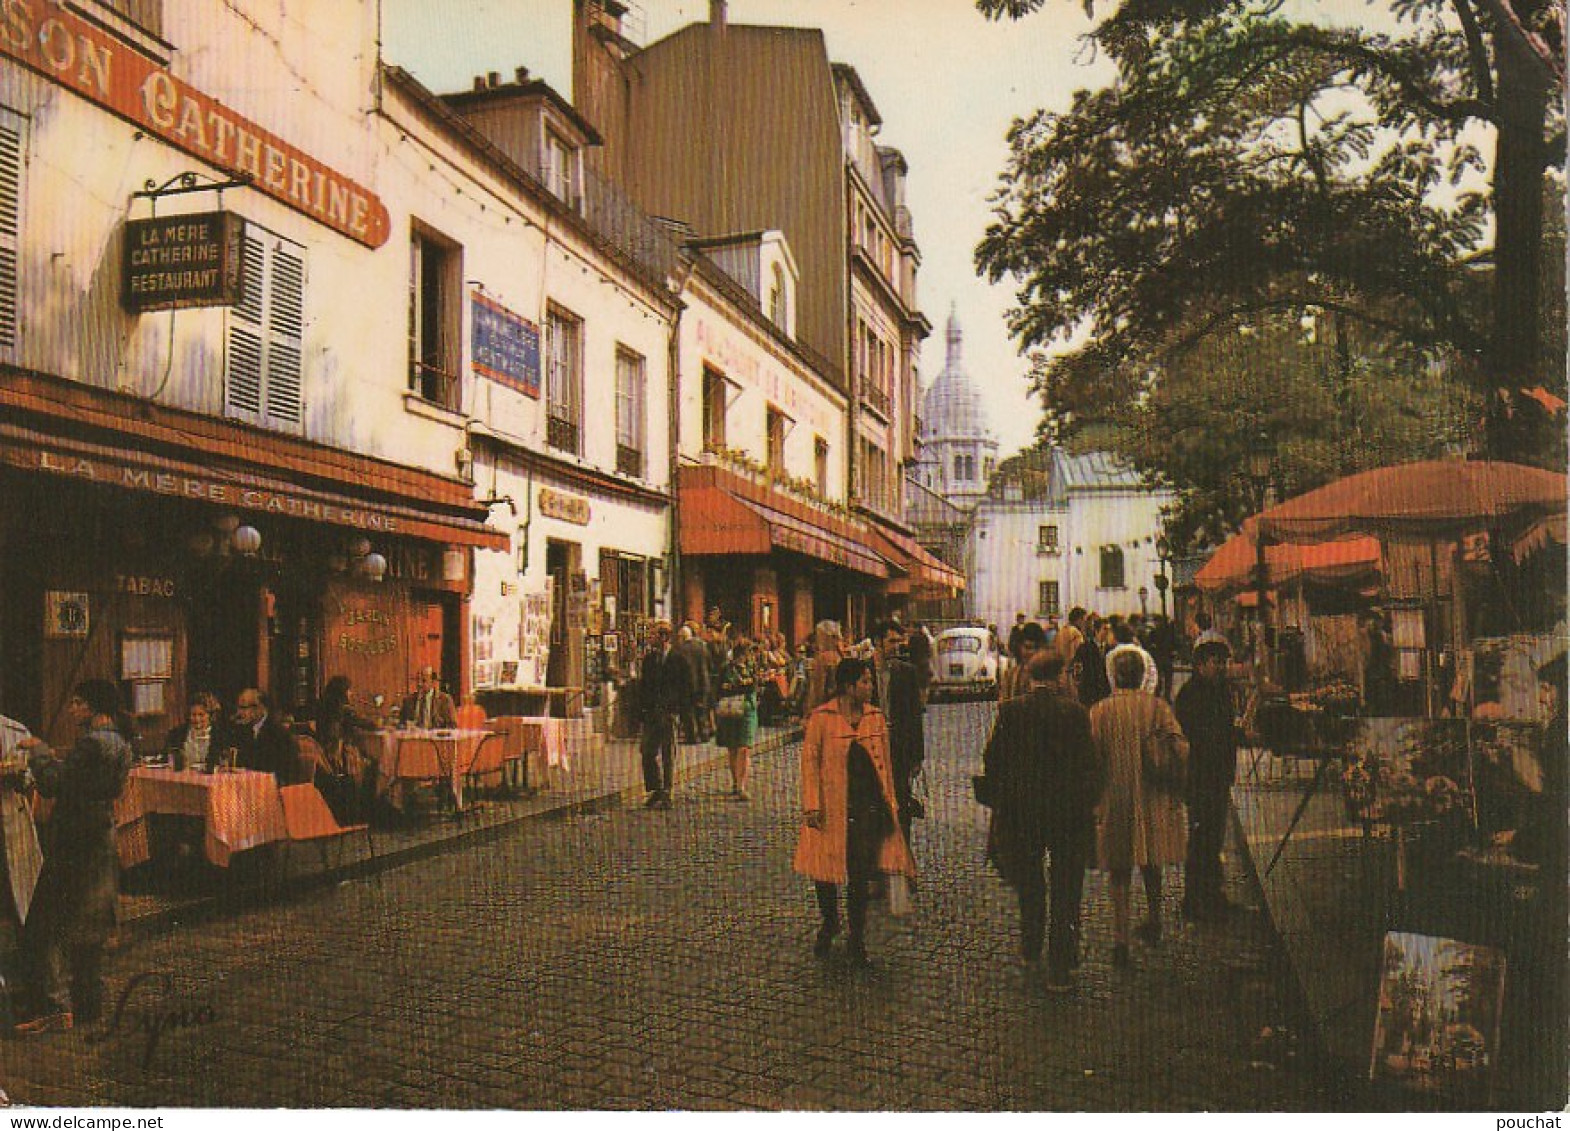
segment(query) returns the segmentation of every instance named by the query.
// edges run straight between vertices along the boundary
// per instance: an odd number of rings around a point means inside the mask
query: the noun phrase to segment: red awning
[[[907,576],[890,580],[890,588],[893,592],[942,590],[946,596],[965,591],[966,583],[964,575],[933,555],[912,538],[890,529],[874,525],[869,528],[876,550]]]
[[[423,511],[415,507],[368,502],[345,494],[301,487],[278,477],[221,468],[0,424],[0,464],[69,479],[74,482],[217,505],[243,512],[321,522],[374,534],[419,538],[438,542],[504,550],[511,544],[506,534],[474,519]]]
[[[696,556],[734,554],[766,554],[776,549],[798,553],[876,577],[887,578],[890,572],[888,562],[868,547],[842,533],[756,501],[745,499],[718,486],[682,487],[680,494],[679,546],[683,554]]]
[[[1507,462],[1438,460],[1390,466],[1346,477],[1264,511],[1258,518],[1260,533],[1270,542],[1320,542],[1341,539],[1356,533],[1396,540],[1422,540],[1457,536],[1507,520],[1525,525],[1567,509],[1566,477],[1562,474]]]
[[[1354,537],[1338,541],[1309,544],[1281,543],[1268,545],[1266,549],[1267,585],[1274,588],[1302,577],[1324,580],[1345,579],[1382,568],[1381,548],[1377,538]],[[1256,584],[1257,547],[1253,536],[1257,518],[1246,519],[1243,530],[1221,546],[1195,576],[1194,585],[1208,592],[1246,589]]]

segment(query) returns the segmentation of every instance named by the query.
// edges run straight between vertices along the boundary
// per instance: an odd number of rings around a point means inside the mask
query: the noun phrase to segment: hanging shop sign
[[[540,333],[538,325],[516,314],[483,294],[471,292],[472,329],[472,367],[477,374],[507,386],[537,400],[541,392]]]
[[[256,189],[287,206],[373,249],[382,245],[391,233],[391,221],[386,207],[374,193],[204,93],[169,74],[164,67],[54,0],[5,0],[0,6],[0,52],[189,154],[237,176],[248,177]]]
[[[537,498],[540,515],[585,527],[589,523],[591,514],[590,503],[584,498],[565,494],[546,488],[540,488]]]
[[[242,299],[242,252],[245,221],[231,212],[214,212],[126,222],[121,297],[126,310],[136,312],[192,307],[236,305]]]

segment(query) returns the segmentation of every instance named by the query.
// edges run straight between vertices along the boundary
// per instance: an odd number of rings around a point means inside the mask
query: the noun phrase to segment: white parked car
[[[955,627],[943,631],[936,637],[934,650],[932,696],[949,695],[976,695],[993,698],[998,693],[1001,662],[999,645],[993,633],[985,627]]]

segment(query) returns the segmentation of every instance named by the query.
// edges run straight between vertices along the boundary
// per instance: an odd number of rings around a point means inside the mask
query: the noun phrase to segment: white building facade
[[[1162,508],[1171,502],[1171,493],[1145,487],[1135,472],[1105,452],[1072,455],[1056,448],[1022,458],[1018,467],[996,476],[987,497],[976,506],[969,544],[972,565],[969,613],[978,620],[1007,627],[1019,612],[1036,619],[1064,618],[1075,605],[1103,615],[1159,612],[1157,539],[1160,535]]]

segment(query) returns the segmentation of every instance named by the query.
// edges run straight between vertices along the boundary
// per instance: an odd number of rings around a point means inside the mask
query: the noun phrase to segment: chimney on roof
[[[490,71],[487,74],[488,87],[494,88],[499,85],[500,79],[500,73],[495,71]]]
[[[529,80],[529,69],[525,66],[519,66],[515,68],[515,81],[517,85],[525,85]]]
[[[723,32],[726,27],[728,6],[726,0],[710,0],[710,23],[715,31]]]
[[[473,80],[473,89],[476,91],[482,91],[486,89],[486,80],[484,75],[476,75]]]

